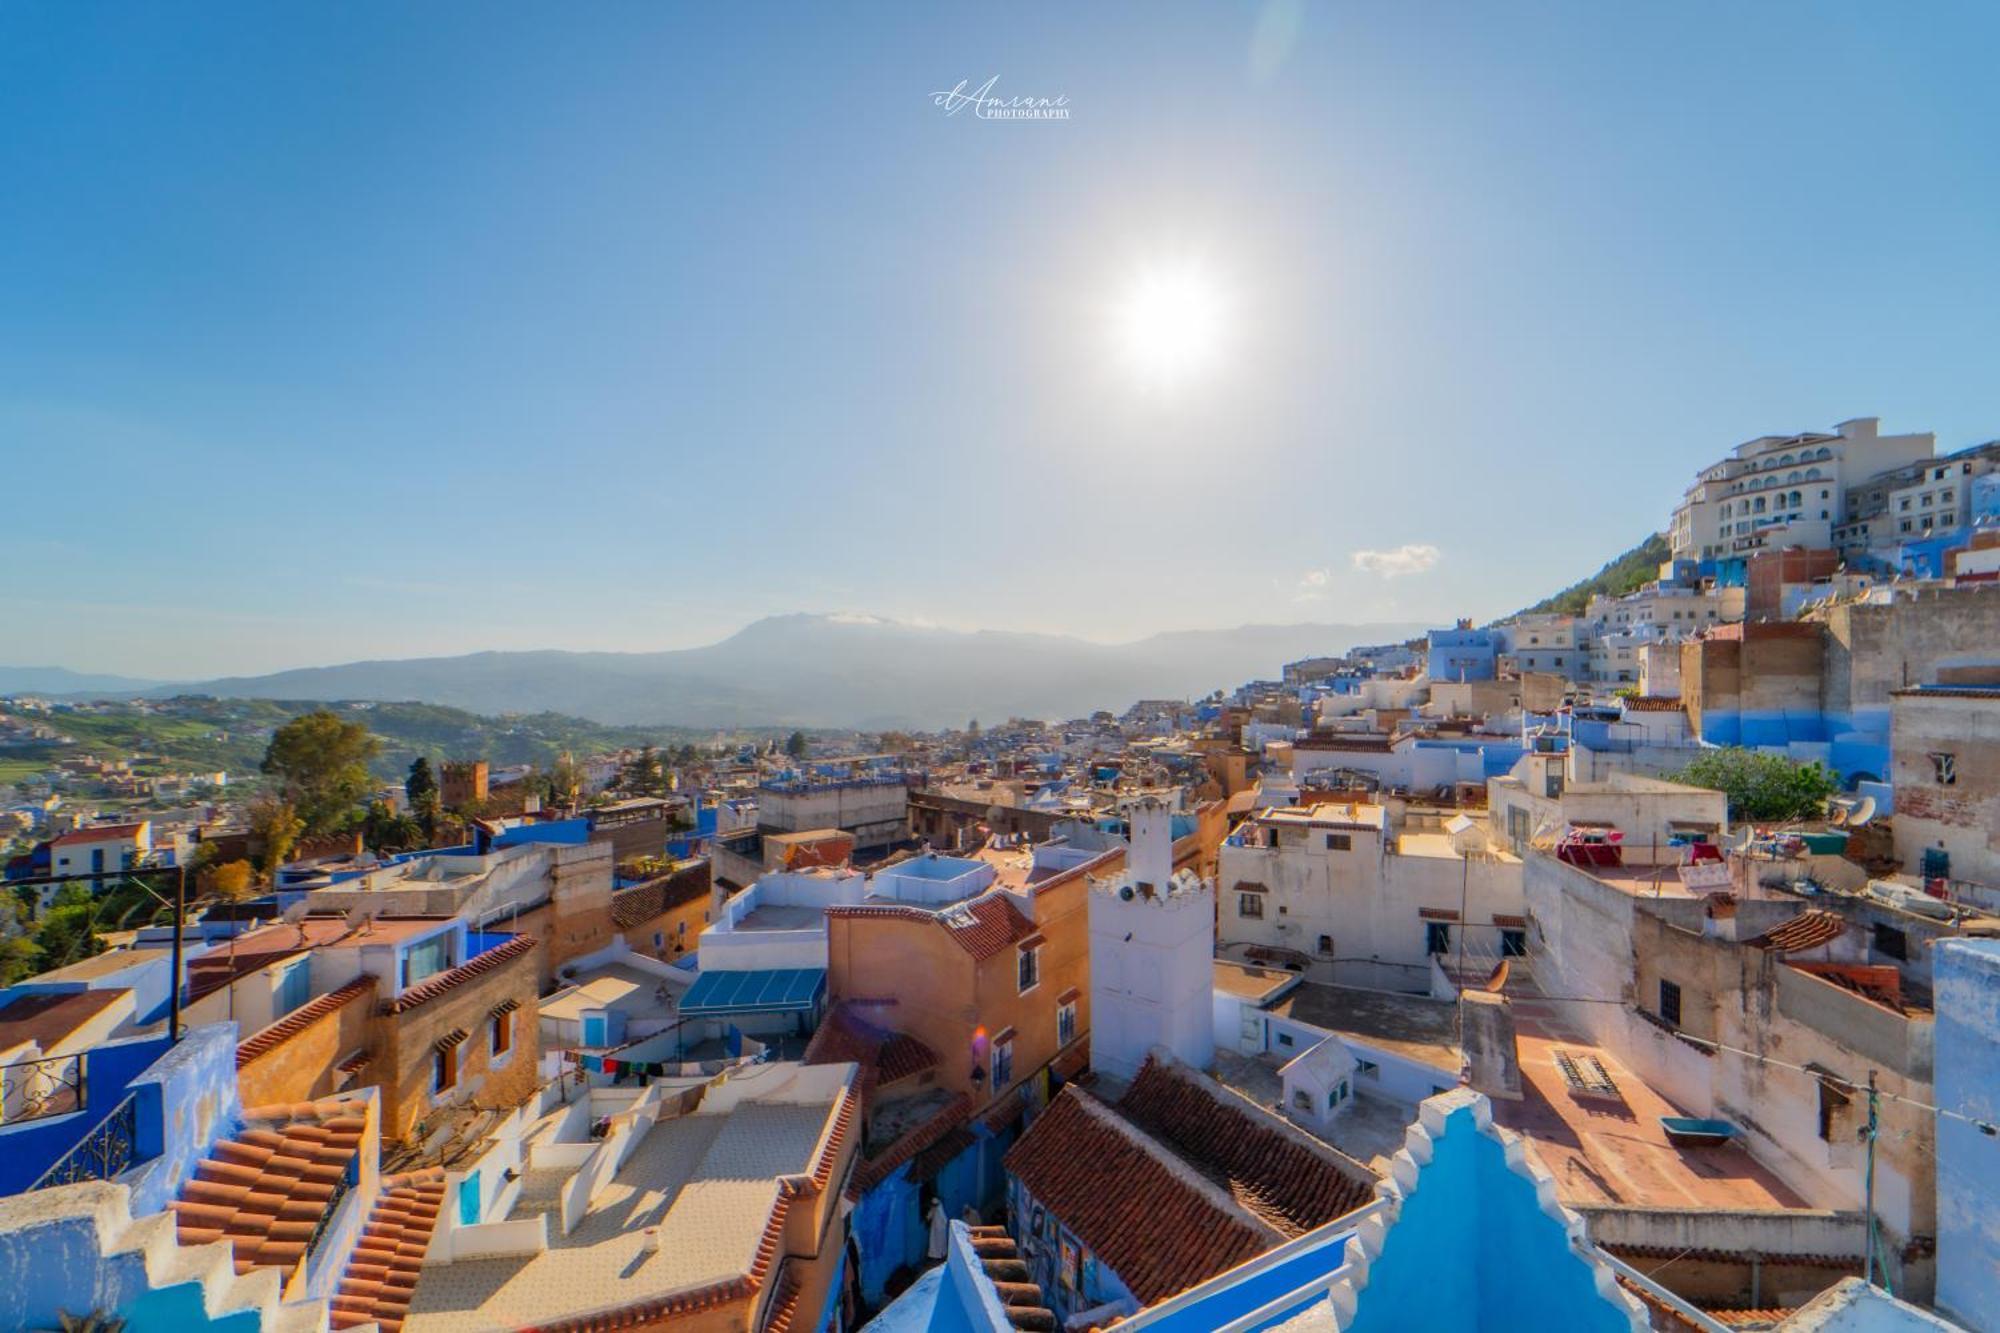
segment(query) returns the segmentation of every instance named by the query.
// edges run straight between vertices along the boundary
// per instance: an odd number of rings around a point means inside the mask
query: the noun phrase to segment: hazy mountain
[[[161,684],[157,679],[143,679],[114,675],[77,672],[63,667],[24,667],[0,666],[0,695],[35,694],[54,695],[95,693],[126,694],[149,690]]]
[[[1195,697],[1257,677],[1275,677],[1284,662],[1364,643],[1410,638],[1420,627],[1405,624],[1252,625],[1229,630],[1173,632],[1119,645],[1101,645],[1066,636],[944,630],[864,617],[797,614],[761,619],[721,642],[693,649],[651,653],[524,651],[354,663],[173,687],[175,691],[247,698],[417,700],[483,713],[558,711],[610,724],[784,725],[929,728],[1016,715],[1045,718],[1078,716],[1099,708],[1122,710],[1136,699]]]

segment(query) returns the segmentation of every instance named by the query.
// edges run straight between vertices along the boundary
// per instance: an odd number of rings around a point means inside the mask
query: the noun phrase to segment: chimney
[[[1720,893],[1709,896],[1705,909],[1704,934],[1709,937],[1734,942],[1738,940],[1738,904],[1734,894]]]

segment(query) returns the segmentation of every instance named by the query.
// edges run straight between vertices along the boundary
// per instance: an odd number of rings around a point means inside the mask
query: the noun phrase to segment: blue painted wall
[[[1627,1315],[1597,1294],[1593,1268],[1572,1252],[1562,1224],[1541,1210],[1532,1181],[1508,1167],[1501,1143],[1477,1130],[1470,1106],[1451,1112],[1443,1135],[1434,1140],[1433,1156],[1387,1234],[1382,1254],[1372,1265],[1349,1333],[1400,1333],[1412,1329],[1452,1329],[1478,1333],[1536,1333],[1557,1329],[1570,1333],[1630,1333]]]
[[[2000,1137],[1989,1137],[1974,1125],[1952,1117],[1939,1117],[1936,1133],[1938,1232],[1937,1306],[1973,1329],[2000,1329]],[[1940,1107],[1993,1124],[2000,1124],[2000,940],[1955,940],[1938,943],[1933,954],[1935,1096]]]
[[[27,1189],[51,1166],[92,1131],[123,1101],[133,1080],[165,1052],[170,1044],[163,1036],[116,1041],[93,1049],[85,1055],[85,1101],[83,1110],[70,1115],[0,1128],[0,1195],[11,1195]]]

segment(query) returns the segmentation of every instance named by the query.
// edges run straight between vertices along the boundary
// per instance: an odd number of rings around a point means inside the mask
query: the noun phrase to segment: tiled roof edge
[[[239,1043],[236,1054],[236,1066],[239,1070],[258,1058],[276,1049],[322,1018],[334,1013],[347,1004],[365,996],[372,997],[377,981],[372,975],[364,975],[312,1000]]]
[[[538,942],[534,936],[516,935],[512,940],[477,956],[468,962],[418,983],[384,1005],[382,1012],[386,1015],[398,1014],[416,1007],[500,966],[530,953]]]

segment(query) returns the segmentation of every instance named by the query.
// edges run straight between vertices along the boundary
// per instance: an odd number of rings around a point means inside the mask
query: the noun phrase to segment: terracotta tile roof
[[[314,999],[252,1035],[238,1045],[235,1065],[240,1069],[300,1034],[317,1021],[336,1012],[349,1003],[373,997],[377,980],[371,975],[366,974]]]
[[[531,953],[538,943],[534,936],[518,934],[509,941],[480,954],[466,963],[433,976],[407,989],[383,1006],[383,1014],[398,1014],[421,1005],[465,983],[495,970],[507,963]]]
[[[1116,1273],[1142,1305],[1151,1305],[1268,1250],[1283,1240],[1281,1235],[1231,1203],[1225,1195],[1199,1179],[1166,1148],[1121,1119],[1116,1113],[1072,1084],[1051,1102],[1004,1158],[1004,1165],[1040,1206],[1048,1208]]]
[[[446,1191],[443,1168],[436,1168],[382,1179],[380,1192],[332,1299],[329,1323],[335,1331],[374,1322],[386,1333],[398,1333],[406,1316]]]
[[[1056,1076],[1065,1079],[1073,1079],[1088,1066],[1090,1053],[1088,1034],[1076,1040],[1050,1061],[1049,1068]]]
[[[1365,1205],[1374,1197],[1375,1176],[1359,1163],[1343,1157],[1296,1128],[1183,1066],[1149,1058],[1117,1105],[1119,1110],[1229,1193],[1240,1205],[1286,1236],[1296,1236]]]
[[[935,911],[913,906],[865,903],[828,906],[825,913],[828,917],[897,919],[937,925],[946,930],[951,939],[976,960],[984,960],[1035,934],[1035,927],[1004,891],[995,891],[967,902]]]
[[[780,1263],[778,1283],[763,1325],[764,1333],[792,1333],[799,1313],[798,1309],[803,1287],[797,1267],[789,1258]]]
[[[877,1085],[896,1082],[937,1066],[941,1057],[921,1040],[880,1027],[863,1015],[855,1003],[844,1000],[833,1007],[814,1034],[802,1057],[805,1064],[853,1063],[860,1067],[859,1088],[864,1103],[871,1100]]]
[[[631,929],[670,910],[707,897],[713,891],[709,862],[704,861],[619,891],[612,897],[612,916],[614,927],[620,930]]]
[[[1684,707],[1683,701],[1677,696],[1629,696],[1624,701],[1624,710],[1628,712],[1662,712],[1681,711]]]
[[[1794,962],[1787,960],[1786,965],[1798,972],[1814,976],[1898,1013],[1908,1013],[1902,992],[1900,974],[1893,965],[1869,965],[1844,963]]]
[[[967,1128],[960,1126],[952,1129],[910,1159],[908,1178],[919,1183],[932,1180],[954,1160],[980,1140]]]
[[[1712,1309],[1705,1312],[1717,1322],[1729,1326],[1751,1326],[1774,1325],[1789,1317],[1796,1307],[1768,1307],[1759,1309]]]
[[[245,1128],[233,1138],[218,1141],[170,1206],[176,1214],[178,1240],[185,1245],[231,1240],[238,1274],[259,1266],[292,1270],[305,1256],[307,1242],[334,1197],[336,1186],[353,1170],[366,1123],[363,1113],[353,1101],[331,1098],[319,1102],[272,1106],[245,1112]]]
[[[1821,947],[1840,937],[1846,930],[1846,919],[1837,913],[1822,909],[1811,909],[1745,942],[1753,947],[1783,953]]]
[[[1744,1263],[1749,1261],[1749,1252],[1744,1250],[1698,1249],[1661,1245],[1608,1243],[1598,1246],[1607,1253],[1624,1260],[1685,1258],[1694,1262]],[[1761,1264],[1838,1269],[1860,1274],[1862,1267],[1861,1255],[1759,1253],[1757,1259]]]
[[[128,840],[136,838],[144,823],[127,823],[125,824],[90,826],[67,832],[51,840],[51,846],[85,845],[112,840]]]
[[[1013,1239],[1002,1226],[980,1226],[969,1229],[973,1251],[980,1260],[983,1271],[1003,1305],[1011,1327],[1036,1333],[1050,1333],[1059,1328],[1054,1312],[1043,1305],[1043,1297]]]
[[[859,1165],[851,1175],[847,1187],[848,1195],[857,1199],[889,1178],[897,1168],[939,1143],[954,1130],[962,1128],[969,1118],[971,1106],[969,1098],[959,1094],[878,1154]]]

